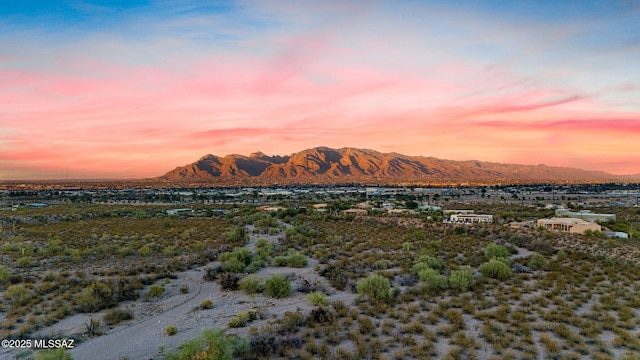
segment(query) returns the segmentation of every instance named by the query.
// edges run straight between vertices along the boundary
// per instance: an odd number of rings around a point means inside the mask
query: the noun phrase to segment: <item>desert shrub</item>
[[[508,250],[505,246],[494,243],[490,244],[489,244],[485,250],[485,256],[487,260],[490,260],[497,257],[501,257],[508,258],[510,254]]]
[[[240,311],[236,316],[232,317],[228,324],[229,327],[234,328],[238,328],[246,326],[247,323],[252,320],[250,313],[245,311]]]
[[[149,289],[146,295],[146,296],[150,298],[154,298],[162,296],[164,293],[164,287],[163,287],[159,285],[152,285]]]
[[[252,294],[262,292],[263,288],[260,278],[256,275],[248,275],[239,280],[238,283],[239,288],[244,291],[248,294]]]
[[[6,266],[0,265],[0,284],[5,283],[9,278],[11,274],[10,270],[5,267]]]
[[[246,264],[236,258],[231,258],[223,263],[222,267],[225,272],[237,273],[241,273],[245,271],[246,265]]]
[[[604,264],[608,266],[612,266],[615,265],[615,261],[610,257],[606,256],[604,260]]]
[[[386,270],[389,266],[388,262],[384,260],[379,260],[374,263],[374,268],[380,270]]]
[[[32,257],[28,256],[24,256],[16,260],[16,266],[23,268],[33,267],[35,265],[35,261]]]
[[[220,275],[218,279],[221,286],[223,290],[238,290],[239,286],[239,281],[242,277],[242,276],[238,274],[228,273],[224,273]]]
[[[425,285],[429,290],[446,289],[448,286],[448,281],[446,276],[440,275],[438,271],[434,269],[429,268],[421,271],[418,275],[420,281],[425,283]]]
[[[493,260],[496,260],[503,263],[508,266],[512,263],[508,257],[494,257]]]
[[[298,330],[301,326],[305,325],[305,318],[303,314],[297,311],[296,312],[286,311],[283,315],[279,322],[279,331],[286,333],[292,333]]]
[[[324,307],[319,307],[312,310],[307,318],[307,322],[311,324],[328,324],[334,322],[336,318],[335,314]]]
[[[249,249],[243,247],[241,248],[237,248],[230,252],[227,252],[220,254],[219,259],[223,264],[222,267],[224,271],[229,272],[237,273],[244,272],[245,268],[252,262],[253,256]]]
[[[63,348],[59,348],[55,349],[50,349],[37,351],[34,356],[34,360],[73,360],[72,356]]]
[[[25,286],[20,284],[10,285],[4,292],[4,297],[19,306],[25,305],[29,303],[33,295],[33,291]]]
[[[562,261],[566,259],[567,259],[567,255],[565,251],[561,250],[560,250],[556,253],[557,259],[557,260]]]
[[[535,253],[537,254],[533,254],[529,262],[528,263],[528,267],[538,270],[542,270],[546,269],[548,265],[548,261],[547,260],[543,255],[539,254]]]
[[[308,265],[308,261],[305,255],[300,253],[296,253],[289,256],[288,255],[287,263],[289,267],[299,268],[303,268],[307,266]]]
[[[189,293],[189,289],[188,285],[184,284],[180,287],[180,290],[179,288],[180,293],[185,294]]]
[[[276,274],[268,278],[265,282],[265,293],[269,296],[275,298],[282,298],[290,296],[291,292],[291,287],[289,279],[281,275]]]
[[[227,337],[224,330],[216,329],[206,329],[195,339],[186,342],[179,346],[176,350],[165,353],[164,360],[182,360],[205,359],[228,360],[232,360],[235,354],[236,356],[245,353],[248,345],[246,340],[235,337]]]
[[[475,281],[474,274],[474,270],[469,266],[462,266],[457,270],[451,271],[449,278],[449,286],[453,289],[464,291],[468,290],[473,285]]]
[[[206,299],[202,301],[199,307],[204,310],[212,309],[214,305],[212,300],[208,299]]]
[[[307,299],[311,304],[315,306],[328,305],[329,301],[329,297],[321,292],[317,291],[311,293],[307,295]]]
[[[114,296],[116,301],[124,301],[135,300],[138,298],[138,294],[137,290],[143,289],[143,285],[140,279],[136,277],[130,278],[120,277],[115,285],[115,289]]]
[[[177,327],[173,326],[168,326],[165,328],[165,332],[168,336],[172,336],[178,333]]]
[[[369,334],[373,333],[376,327],[372,319],[368,316],[360,316],[358,319],[358,326],[360,333],[365,334]]]
[[[390,300],[391,296],[391,289],[389,281],[387,278],[377,274],[375,274],[363,279],[358,281],[356,286],[358,294],[368,296],[370,300],[375,301],[386,301]]]
[[[272,266],[279,267],[283,267],[288,265],[288,257],[286,256],[277,256],[272,259]]]
[[[434,257],[428,255],[424,255],[419,257],[419,263],[424,263],[427,267],[441,271],[443,266],[440,260]]]
[[[454,229],[454,234],[457,235],[461,235],[466,234],[466,230],[465,227],[460,226],[456,226]]]
[[[116,302],[110,286],[101,282],[93,282],[88,287],[84,288],[76,298],[76,303],[77,307],[80,312],[94,312],[114,306]]]
[[[504,280],[511,277],[512,273],[511,269],[505,263],[498,260],[492,258],[489,262],[483,264],[479,267],[479,271],[485,276],[499,279]]]
[[[112,309],[107,312],[103,317],[103,323],[107,325],[115,325],[123,321],[133,319],[134,315],[132,311],[128,310],[118,309]]]

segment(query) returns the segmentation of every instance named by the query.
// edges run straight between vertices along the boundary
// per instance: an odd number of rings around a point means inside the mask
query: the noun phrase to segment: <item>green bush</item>
[[[485,256],[487,260],[490,260],[494,258],[499,257],[507,258],[511,255],[510,254],[508,250],[505,246],[494,243],[490,244],[489,244],[485,250]]]
[[[288,257],[284,256],[277,256],[272,259],[272,266],[279,267],[283,267],[288,265]]]
[[[0,265],[0,284],[1,284],[7,281],[9,278],[11,274],[10,270],[5,267],[6,266]]]
[[[429,268],[438,270],[440,272],[442,269],[442,264],[440,260],[434,257],[428,255],[424,255],[419,257],[419,263],[423,263]]]
[[[206,310],[211,309],[214,307],[213,301],[209,299],[206,299],[202,301],[200,305],[200,309]]]
[[[267,295],[274,298],[282,298],[290,296],[291,292],[291,287],[289,279],[281,275],[276,274],[268,278],[265,282],[265,288],[264,290]]]
[[[227,252],[223,253],[219,256],[219,260],[223,263],[223,270],[227,272],[238,273],[244,272],[246,267],[252,262],[253,256],[249,249],[243,247],[241,248],[236,248],[231,252]]]
[[[177,327],[173,326],[167,326],[165,329],[165,331],[168,336],[172,336],[178,333]]]
[[[128,310],[118,309],[112,309],[107,312],[103,317],[104,324],[109,325],[115,325],[123,321],[133,319],[134,315],[132,311]]]
[[[457,270],[451,271],[449,278],[449,286],[453,289],[465,291],[472,287],[475,282],[474,274],[474,270],[469,266],[462,266]]]
[[[240,355],[246,351],[248,347],[248,341],[235,337],[227,337],[224,330],[216,329],[207,329],[202,332],[198,338],[186,342],[179,346],[178,349],[165,353],[163,357],[166,360],[184,360],[205,359],[228,360],[232,360],[234,356]]]
[[[329,301],[329,297],[321,292],[317,291],[311,293],[307,295],[307,299],[312,305],[317,306],[321,306],[328,305]]]
[[[257,275],[249,275],[244,277],[238,282],[239,288],[249,294],[259,293],[263,291],[263,286],[260,279]]]
[[[359,280],[356,285],[357,290],[358,294],[368,296],[371,301],[387,301],[391,299],[391,289],[389,281],[386,277],[377,274],[373,274],[366,278]]]
[[[446,276],[440,275],[438,271],[434,269],[429,268],[421,271],[418,275],[420,281],[424,282],[427,288],[431,290],[442,289],[446,289],[448,286],[448,281]]]
[[[252,320],[252,317],[249,312],[243,311],[241,311],[229,321],[228,326],[232,328],[238,328],[246,326],[246,324]]]
[[[508,265],[505,264],[505,263],[494,258],[489,261],[490,262],[485,263],[480,266],[479,270],[483,275],[488,277],[495,278],[503,280],[507,279],[512,276],[512,272]]]
[[[34,360],[73,360],[72,356],[63,348],[59,348],[55,349],[50,349],[37,351],[34,356]]]
[[[528,267],[538,270],[542,270],[546,269],[548,265],[548,261],[547,260],[543,255],[537,253],[533,255],[528,263]]]
[[[80,312],[94,312],[109,308],[115,305],[116,301],[110,286],[102,282],[93,282],[89,287],[84,288],[76,298],[76,303],[77,307]]]
[[[289,267],[299,268],[303,268],[307,266],[308,265],[308,261],[305,255],[300,253],[297,253],[290,255],[287,260],[287,263]]]
[[[150,298],[163,296],[162,295],[164,294],[164,287],[163,287],[159,285],[152,285],[149,289],[146,296]]]
[[[13,302],[17,305],[22,306],[28,304],[33,296],[33,290],[30,289],[21,284],[17,284],[15,285],[10,285],[4,292],[4,297],[9,300]]]

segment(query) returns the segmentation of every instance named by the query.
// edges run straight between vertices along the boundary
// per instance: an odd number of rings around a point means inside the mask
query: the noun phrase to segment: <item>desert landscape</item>
[[[364,211],[354,215],[346,211],[360,204],[362,193],[345,192],[335,198],[300,198],[296,196],[270,195],[265,203],[256,204],[253,193],[214,204],[192,200],[181,204],[186,211],[176,215],[165,205],[89,201],[47,206],[14,206],[2,212],[2,337],[10,339],[74,339],[74,349],[2,349],[2,357],[16,359],[43,358],[106,359],[284,358],[495,359],[587,358],[608,359],[634,359],[640,352],[639,247],[636,239],[639,213],[636,207],[597,207],[615,212],[616,220],[603,226],[630,231],[631,239],[608,238],[603,232],[579,234],[553,232],[536,226],[509,226],[553,215],[552,206],[538,205],[469,203],[469,199],[483,200],[480,189],[459,189],[466,195],[457,200],[448,190],[436,200],[450,208],[464,208],[495,215],[496,223],[471,225],[443,223],[445,209],[395,213],[375,204],[390,203],[396,211],[421,202],[417,190],[397,190],[396,196],[369,194]],[[602,204],[602,195],[564,194],[566,200],[587,203],[591,197]],[[17,199],[25,200],[23,193],[13,192]]]

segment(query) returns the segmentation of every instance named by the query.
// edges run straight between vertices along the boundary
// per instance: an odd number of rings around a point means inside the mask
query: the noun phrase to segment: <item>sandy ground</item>
[[[158,359],[162,358],[160,348],[171,349],[190,339],[197,337],[203,329],[212,327],[225,328],[230,319],[240,311],[257,310],[265,314],[264,319],[255,321],[245,328],[229,329],[227,333],[247,334],[249,327],[260,327],[276,316],[280,316],[287,311],[299,311],[308,312],[313,308],[306,299],[306,294],[296,292],[292,297],[284,299],[272,299],[262,295],[249,296],[240,291],[223,291],[217,283],[202,280],[205,268],[218,265],[214,262],[202,267],[176,274],[178,278],[165,285],[165,294],[160,298],[152,301],[141,299],[134,302],[121,303],[120,307],[134,311],[135,318],[111,328],[102,325],[103,336],[87,338],[71,351],[73,358],[78,360]],[[316,262],[309,258],[309,265],[302,269],[269,267],[257,272],[257,276],[264,277],[277,273],[293,276],[292,286],[294,290],[305,280],[317,286],[330,296],[330,301],[340,300],[351,304],[357,295],[334,289],[312,269]],[[34,334],[35,337],[58,338],[71,335],[83,334],[90,319],[101,319],[105,312],[91,314],[78,314],[63,320]],[[255,234],[251,231],[248,248],[253,249],[257,239],[263,238],[275,243],[281,234],[273,235]],[[213,300],[214,308],[204,311],[198,307],[206,299]],[[0,352],[0,359],[15,359],[16,352]],[[179,332],[175,335],[167,336],[165,330],[166,326],[175,326]],[[189,293],[183,295],[179,290],[182,285],[189,286]]]

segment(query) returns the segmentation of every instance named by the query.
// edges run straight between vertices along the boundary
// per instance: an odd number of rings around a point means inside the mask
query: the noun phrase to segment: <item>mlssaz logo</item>
[[[75,339],[34,339],[34,349],[59,349],[57,348],[73,349],[75,346]]]

